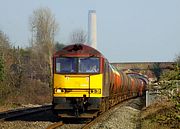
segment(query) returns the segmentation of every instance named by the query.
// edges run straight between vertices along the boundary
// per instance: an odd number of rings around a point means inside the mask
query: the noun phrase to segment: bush
[[[51,90],[52,92],[51,88],[49,88],[48,84],[43,83],[40,81],[36,80],[32,80],[28,79],[29,83],[25,82],[23,82],[23,84],[21,88],[20,89],[16,88],[15,87],[14,92],[11,92],[8,97],[6,101],[8,103],[17,105],[20,104],[40,104],[51,103],[52,97],[51,99],[52,94],[51,96]]]
[[[0,82],[3,81],[4,77],[4,62],[1,56],[0,57]]]
[[[172,71],[168,71],[162,74],[160,78],[160,80],[165,80],[169,81],[170,80],[180,80],[180,72],[175,70],[170,70]]]

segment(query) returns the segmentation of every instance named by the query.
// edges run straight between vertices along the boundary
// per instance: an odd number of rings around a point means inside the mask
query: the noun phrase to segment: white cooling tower
[[[92,47],[96,49],[97,47],[97,30],[96,15],[96,11],[94,10],[90,10],[88,16],[88,44]]]

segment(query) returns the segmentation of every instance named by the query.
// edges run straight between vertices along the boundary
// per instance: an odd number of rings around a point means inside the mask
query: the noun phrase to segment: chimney
[[[88,19],[88,44],[92,47],[96,49],[97,47],[97,30],[96,15],[96,11],[94,10],[89,10]]]

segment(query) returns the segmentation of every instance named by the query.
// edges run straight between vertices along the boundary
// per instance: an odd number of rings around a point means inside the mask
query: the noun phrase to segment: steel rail
[[[97,123],[101,122],[105,120],[105,116],[113,111],[115,108],[120,107],[121,107],[126,104],[133,99],[127,99],[129,100],[125,100],[118,104],[112,107],[108,110],[99,115],[98,117],[91,121],[86,123],[86,125],[85,125],[80,129],[89,129],[94,125]]]
[[[52,105],[44,105],[44,106],[29,108],[25,108],[13,110],[8,111],[4,112],[1,112],[0,115],[0,121],[4,121],[8,119],[22,116],[35,113],[44,111],[51,110]]]
[[[61,121],[59,122],[54,123],[50,125],[45,129],[54,129],[63,125],[65,124]]]

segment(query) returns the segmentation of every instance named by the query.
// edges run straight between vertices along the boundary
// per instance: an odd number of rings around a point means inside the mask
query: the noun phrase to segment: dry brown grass
[[[180,111],[175,107],[175,104],[168,100],[157,103],[154,104],[148,107],[143,109],[141,115],[141,120],[142,120],[141,124],[141,128],[144,129],[172,129],[170,128],[176,129],[180,129],[180,122],[178,118],[176,118],[177,113],[178,114],[180,115]]]
[[[51,94],[52,89],[46,84],[41,82],[42,81],[34,80],[28,80],[28,84],[27,82],[22,85],[20,89],[16,88],[12,89],[12,90],[8,95],[6,99],[3,104],[4,106],[9,107],[9,106],[16,107],[20,106],[24,104],[42,104],[40,105],[47,103],[51,103],[52,99],[52,92]]]

